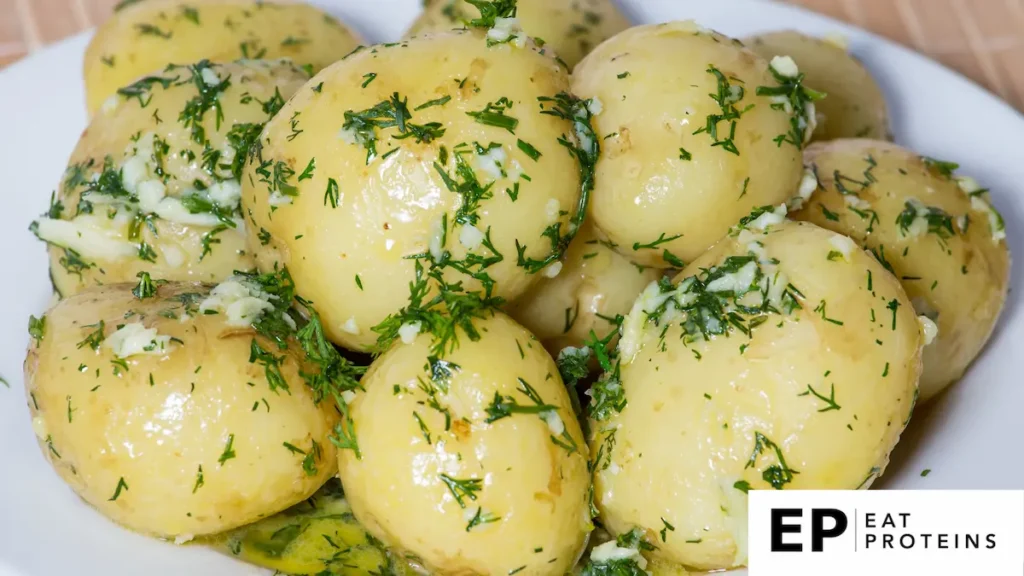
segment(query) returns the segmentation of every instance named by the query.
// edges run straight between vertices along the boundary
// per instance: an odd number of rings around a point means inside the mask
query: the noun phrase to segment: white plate
[[[81,66],[87,34],[72,38],[0,72],[0,184],[4,200],[0,216],[0,245],[8,259],[7,280],[0,288],[0,372],[11,388],[0,387],[0,575],[31,576],[100,573],[110,576],[245,575],[264,572],[198,547],[179,548],[130,533],[99,516],[59,480],[40,454],[28,418],[21,376],[28,314],[42,312],[50,296],[44,247],[27,230],[28,223],[47,208],[50,191],[55,187],[85,122]],[[1024,239],[1018,225],[1024,222],[1024,207],[1017,193],[1024,182],[1024,118],[1003,102],[962,77],[910,51],[865,32],[793,7],[750,0],[619,0],[636,23],[692,18],[734,37],[771,29],[792,28],[818,35],[839,31],[849,36],[852,47],[882,83],[888,97],[898,142],[927,155],[955,161],[993,191],[992,198],[1006,219],[1009,246],[1016,255],[1024,254]],[[898,447],[881,487],[904,489],[1024,489],[1024,461],[1007,449],[1019,430],[1019,408],[1024,405],[1024,389],[1015,370],[1014,342],[1024,342],[1024,320],[1016,295],[1022,271],[1014,268],[1009,303],[992,341],[964,379],[936,401],[918,411]],[[397,39],[419,11],[419,0],[314,0],[376,42]]]

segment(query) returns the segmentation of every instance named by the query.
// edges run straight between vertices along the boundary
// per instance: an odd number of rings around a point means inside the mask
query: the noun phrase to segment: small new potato
[[[898,280],[848,238],[810,224],[784,221],[780,213],[761,213],[688,266],[669,283],[653,284],[637,301],[626,319],[618,349],[621,370],[604,374],[591,392],[591,452],[603,454],[595,464],[594,492],[603,525],[616,536],[639,527],[657,547],[650,556],[698,570],[728,569],[746,564],[747,491],[754,489],[855,489],[867,487],[884,472],[890,454],[912,412],[921,368],[922,327]]]
[[[543,278],[528,292],[506,307],[509,314],[536,336],[554,357],[565,347],[582,347],[592,330],[601,338],[615,326],[607,320],[628,312],[636,298],[645,287],[661,276],[662,270],[638,267],[612,249],[609,243],[599,237],[590,222],[584,224],[566,253],[562,270],[555,278]]]
[[[447,282],[462,282],[466,290],[492,289],[493,295],[510,300],[522,294],[544,273],[556,273],[561,265],[551,241],[574,233],[580,215],[581,169],[565,145],[579,146],[572,121],[545,112],[576,105],[568,92],[567,71],[551,57],[542,54],[530,41],[489,46],[481,30],[448,32],[360,50],[318,75],[269,122],[243,179],[243,207],[252,224],[248,229],[248,244],[262,271],[288,266],[303,296],[317,303],[329,339],[348,348],[366,352],[379,338],[373,328],[408,304],[417,266],[442,268]],[[568,114],[590,115],[583,109]]]
[[[60,188],[47,213],[33,224],[34,233],[49,244],[50,272],[55,289],[65,297],[93,285],[135,281],[137,273],[147,271],[154,277],[167,280],[220,282],[237,270],[251,270],[255,265],[245,246],[244,224],[239,206],[241,166],[262,125],[309,78],[306,72],[287,61],[252,61],[219,64],[203,62],[187,66],[173,66],[125,87],[94,118],[83,133],[71,157]]]
[[[792,216],[844,234],[874,253],[901,281],[917,312],[930,318],[938,328],[933,341],[924,349],[924,371],[920,384],[921,400],[927,400],[960,378],[990,337],[1007,295],[1010,265],[1004,222],[974,178],[955,176],[956,165],[930,159],[886,142],[863,140],[841,140],[813,145],[806,151],[806,160],[818,175],[819,187],[807,205]]]
[[[791,121],[809,123],[814,119],[794,118],[768,97],[755,95],[758,86],[778,87],[767,62],[737,42],[687,21],[633,27],[605,42],[587,56],[573,72],[573,92],[582,98],[593,98],[600,102],[601,113],[595,116],[595,129],[602,145],[591,206],[594,225],[628,258],[642,265],[669,268],[674,260],[690,262],[727,234],[729,227],[757,206],[780,204],[795,192],[800,179],[802,134],[795,141]]]
[[[119,10],[97,30],[86,51],[84,70],[88,110],[90,115],[97,113],[111,95],[137,79],[172,64],[185,64],[206,59],[217,62],[227,62],[239,59],[289,59],[299,66],[310,66],[316,72],[334,62],[361,44],[361,39],[343,24],[324,12],[305,3],[282,3],[251,0],[148,0],[129,4]]]
[[[532,335],[505,315],[498,313],[472,322],[482,336],[475,342],[460,332],[459,347],[438,362],[432,333],[421,333],[408,343],[399,342],[375,361],[362,381],[365,392],[358,392],[348,408],[359,450],[339,451],[339,473],[354,514],[367,531],[397,551],[418,556],[427,572],[438,574],[564,574],[573,566],[584,546],[589,529],[587,448],[556,365],[540,345],[529,346]]]
[[[629,27],[630,23],[611,0],[519,0],[517,4],[517,17],[525,33],[544,42],[544,47],[550,47],[571,69],[588,53],[606,39]],[[481,17],[479,10],[464,0],[436,0],[427,4],[423,11],[404,36],[409,37],[464,27],[468,21]]]
[[[790,30],[763,34],[743,40],[750,49],[769,61],[776,56],[790,56],[806,76],[806,84],[815,89],[827,93],[827,97],[817,104],[817,112],[822,116],[812,137],[813,140],[830,140],[842,138],[862,138],[892,140],[885,96],[878,84],[862,63],[844,47],[832,41],[819,39]]]
[[[63,300],[45,314],[42,336],[30,346],[25,363],[26,386],[33,427],[42,451],[59,475],[86,501],[114,521],[141,533],[183,541],[195,536],[221,532],[269,516],[309,497],[336,472],[336,449],[327,438],[338,418],[332,402],[314,403],[313,393],[300,376],[304,361],[297,344],[284,351],[249,328],[230,323],[226,315],[199,312],[210,288],[201,284],[179,283],[160,286],[154,296],[139,300],[128,284],[89,288]],[[270,368],[249,358],[255,343],[278,358],[276,366],[288,389],[268,382]]]

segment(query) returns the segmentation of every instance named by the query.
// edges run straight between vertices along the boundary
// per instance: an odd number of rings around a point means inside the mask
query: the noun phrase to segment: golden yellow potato
[[[517,4],[517,18],[525,32],[553,50],[571,69],[591,50],[606,39],[629,27],[630,23],[611,0],[519,0]],[[421,14],[406,33],[408,37],[465,27],[467,22],[480,17],[479,10],[464,0],[437,0],[427,4]]]
[[[827,97],[816,106],[821,118],[811,139],[816,140],[831,140],[841,138],[866,138],[891,140],[886,100],[879,85],[860,61],[844,47],[832,41],[823,40],[789,30],[763,34],[743,40],[749,48],[767,60],[777,56],[790,56],[806,76],[805,82],[812,88],[827,93]]]
[[[59,192],[51,202],[50,211],[31,225],[38,237],[49,243],[51,276],[56,290],[66,296],[93,285],[135,281],[137,273],[147,270],[153,277],[170,280],[217,282],[230,276],[234,270],[251,270],[255,263],[245,248],[244,223],[239,206],[241,190],[239,179],[249,146],[258,138],[262,124],[309,78],[305,72],[287,61],[243,61],[226,64],[199,63],[191,66],[176,66],[121,89],[111,104],[95,116],[73,152]]]
[[[86,51],[84,70],[88,112],[94,115],[117,90],[143,76],[173,64],[184,64],[205,59],[217,62],[226,62],[241,59],[290,59],[298,66],[311,66],[313,73],[331,64],[361,44],[361,39],[342,23],[318,9],[303,3],[284,3],[249,0],[148,0],[131,4],[119,10],[97,30]]]
[[[564,574],[575,562],[583,548],[589,528],[587,449],[555,363],[540,346],[526,347],[532,335],[503,314],[496,312],[472,323],[482,336],[475,341],[462,335],[459,346],[441,360],[433,359],[435,342],[428,332],[398,343],[373,363],[362,382],[365,392],[358,392],[348,407],[357,451],[346,449],[339,452],[340,476],[354,514],[367,531],[399,552],[416,555],[430,574],[447,574]]]
[[[600,238],[589,222],[584,224],[566,254],[563,268],[558,276],[541,280],[528,292],[506,307],[507,312],[536,336],[554,357],[565,347],[581,347],[592,331],[602,337],[615,326],[606,319],[614,320],[617,315],[627,313],[638,295],[649,284],[662,275],[659,269],[638,267],[612,249],[609,242]]]
[[[653,285],[640,296],[624,322],[617,362],[591,390],[591,452],[596,454],[594,492],[603,525],[616,536],[640,528],[657,548],[650,556],[698,570],[726,569],[746,564],[746,493],[752,489],[855,489],[869,486],[885,470],[889,455],[913,410],[921,367],[922,327],[898,281],[850,239],[809,224],[784,221],[782,209],[761,213],[709,250],[672,280]]]
[[[317,75],[268,125],[243,178],[243,205],[253,224],[248,229],[248,244],[263,271],[286,264],[306,298],[316,302],[331,341],[356,350],[369,350],[378,338],[373,328],[408,303],[417,264],[443,274],[447,282],[462,282],[467,290],[492,289],[493,295],[510,300],[526,291],[540,274],[557,274],[563,242],[572,236],[581,217],[581,167],[562,143],[578,147],[573,122],[544,112],[570,107],[584,120],[590,114],[563,92],[568,90],[567,73],[552,57],[541,55],[532,43],[488,46],[481,30],[449,32],[361,50]],[[598,144],[585,134],[588,151]],[[537,100],[559,96],[557,102]]]
[[[1005,240],[1005,225],[983,189],[973,179],[954,175],[955,165],[926,158],[892,144],[867,140],[842,140],[812,145],[806,152],[806,160],[818,175],[819,187],[806,207],[793,216],[849,236],[874,254],[900,279],[917,312],[930,318],[937,326],[937,334],[924,351],[924,370],[920,384],[921,399],[927,400],[958,379],[987,342],[1001,311],[1008,291],[1010,257]]]
[[[769,97],[756,95],[758,87],[779,87],[765,60],[728,38],[688,21],[632,27],[599,46],[578,65],[573,74],[573,93],[599,101],[601,112],[595,116],[595,129],[602,144],[592,204],[593,223],[628,258],[645,266],[670,267],[672,258],[689,262],[726,234],[730,226],[757,206],[782,203],[796,190],[801,174],[802,129],[798,134],[792,122],[807,122],[786,112]]]
[[[40,338],[30,346],[25,363],[26,385],[33,426],[43,453],[59,474],[83,499],[116,522],[142,533],[184,541],[194,536],[224,531],[275,513],[309,497],[336,472],[336,450],[328,436],[338,419],[332,402],[315,403],[314,393],[304,382],[299,370],[310,370],[298,345],[282,350],[229,312],[214,314],[208,285],[178,283],[142,288],[139,299],[128,284],[89,288],[59,302],[46,313]]]

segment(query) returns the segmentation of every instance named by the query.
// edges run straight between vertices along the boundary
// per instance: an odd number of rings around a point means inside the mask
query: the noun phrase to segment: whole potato
[[[817,105],[817,111],[822,116],[812,137],[813,140],[831,140],[841,138],[866,138],[891,140],[886,101],[881,89],[870,73],[859,60],[841,45],[789,30],[763,34],[743,40],[750,49],[769,60],[776,56],[790,56],[806,76],[806,83],[813,88],[825,92],[828,96]]]
[[[334,62],[361,44],[361,39],[343,24],[325,13],[305,3],[283,3],[252,0],[147,0],[129,3],[119,10],[97,30],[86,51],[84,69],[88,112],[94,115],[121,87],[170,64],[181,64],[208,59],[219,63],[240,59],[290,59],[300,66],[311,66],[314,72]]]
[[[595,457],[594,494],[603,525],[617,536],[639,528],[656,547],[651,557],[702,570],[726,569],[746,564],[747,491],[753,489],[855,489],[869,486],[885,469],[889,456],[913,410],[921,367],[922,327],[898,281],[850,239],[809,224],[784,221],[781,213],[759,210],[738,230],[700,257],[672,280],[651,285],[639,298],[624,323],[617,359],[591,391],[591,450]]]
[[[589,528],[587,449],[555,363],[540,346],[527,347],[532,335],[500,312],[472,321],[480,339],[462,338],[456,350],[438,360],[434,336],[427,332],[395,345],[375,361],[362,381],[365,392],[358,392],[348,407],[356,450],[339,451],[340,476],[354,514],[367,531],[396,550],[419,558],[427,571],[434,574],[563,574],[573,566],[584,546]]]
[[[992,206],[986,192],[972,179],[954,175],[955,165],[927,158],[889,143],[866,140],[841,140],[813,145],[806,151],[806,160],[817,174],[819,187],[806,207],[792,216],[847,235],[874,254],[901,281],[917,312],[928,317],[937,325],[937,334],[924,351],[924,370],[920,384],[921,400],[927,400],[960,378],[988,340],[1002,309],[1008,290],[1010,258],[1002,219]]]
[[[339,417],[332,402],[316,403],[313,390],[304,384],[299,372],[311,370],[297,345],[283,350],[238,320],[237,314],[214,314],[208,285],[180,283],[141,288],[142,300],[125,284],[89,288],[59,302],[47,313],[25,360],[26,387],[33,426],[43,453],[61,477],[87,502],[115,521],[139,532],[180,541],[233,528],[275,513],[309,497],[336,472],[336,450],[328,436]]]
[[[629,27],[629,22],[611,0],[519,0],[517,4],[517,17],[525,32],[552,49],[571,69],[591,50],[606,39]],[[481,17],[479,10],[464,0],[436,0],[427,4],[422,12],[406,33],[406,37],[464,27],[468,21]]]
[[[317,303],[331,341],[362,352],[374,346],[378,335],[373,328],[407,304],[416,268],[424,263],[447,280],[509,300],[522,294],[539,278],[537,273],[558,274],[560,245],[573,235],[581,217],[581,167],[566,145],[580,151],[571,117],[590,115],[567,95],[568,74],[552,57],[543,55],[530,43],[489,45],[480,30],[449,32],[361,50],[325,70],[294,96],[267,126],[243,177],[243,206],[253,225],[248,228],[248,243],[262,271],[286,264],[306,297]],[[596,155],[596,142],[590,137],[586,145]]]
[[[554,357],[565,347],[581,347],[592,331],[602,336],[615,326],[611,323],[617,315],[627,313],[636,298],[645,287],[661,275],[662,270],[636,266],[612,249],[610,243],[600,238],[589,222],[584,224],[566,254],[564,267],[558,276],[541,280],[528,292],[507,306],[507,312],[536,336]]]
[[[769,97],[756,95],[758,87],[778,87],[767,62],[735,41],[688,21],[632,27],[599,46],[578,65],[573,74],[573,92],[581,97],[597,99],[603,112],[595,118],[595,129],[604,149],[597,164],[592,209],[593,223],[628,258],[645,266],[671,267],[674,260],[691,261],[726,234],[730,226],[757,206],[781,203],[794,193],[800,180],[803,134],[792,135],[794,118]]]
[[[48,244],[51,274],[56,291],[66,296],[92,285],[134,281],[138,272],[145,271],[158,278],[170,280],[219,282],[236,271],[254,268],[253,257],[245,250],[244,224],[239,206],[241,170],[249,146],[258,137],[262,125],[308,78],[305,72],[286,61],[245,61],[216,65],[205,61],[189,66],[174,66],[121,89],[112,104],[97,114],[83,133],[71,157],[59,192],[51,201],[50,211],[31,226],[34,232]]]

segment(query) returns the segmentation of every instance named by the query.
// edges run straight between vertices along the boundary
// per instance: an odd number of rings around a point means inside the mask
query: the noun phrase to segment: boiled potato
[[[25,360],[26,385],[33,425],[42,451],[59,475],[87,502],[118,523],[142,533],[184,541],[193,536],[221,532],[273,514],[307,498],[336,472],[336,449],[327,437],[338,418],[332,402],[316,403],[299,370],[309,371],[298,345],[282,350],[229,313],[220,313],[207,285],[184,283],[157,286],[140,282],[136,296],[128,284],[89,288],[63,300],[48,311]]]
[[[243,180],[243,206],[252,223],[248,228],[249,245],[264,272],[285,264],[306,297],[316,302],[331,341],[362,352],[373,347],[379,335],[372,329],[407,304],[417,265],[442,274],[447,282],[462,282],[467,290],[492,290],[494,296],[511,299],[525,292],[542,274],[556,274],[561,267],[552,237],[568,239],[575,230],[581,195],[580,167],[560,141],[577,142],[572,122],[543,112],[559,106],[574,107],[565,93],[555,102],[539,101],[568,91],[567,73],[553,58],[541,54],[531,43],[488,46],[481,30],[451,32],[361,50],[318,75],[269,123]]]
[[[612,249],[607,241],[601,239],[590,224],[586,223],[566,253],[564,266],[560,274],[554,278],[544,278],[528,292],[507,307],[508,313],[535,335],[554,357],[565,347],[582,347],[592,331],[602,337],[615,327],[611,322],[617,315],[627,313],[635,299],[645,287],[661,275],[661,270],[636,266]]]
[[[828,96],[817,107],[817,112],[822,116],[813,135],[813,140],[829,140],[844,138],[892,139],[885,98],[878,84],[861,62],[843,46],[832,41],[819,39],[790,30],[763,34],[744,40],[750,49],[769,60],[776,56],[790,56],[806,76],[806,83],[815,89],[825,92]]]
[[[634,27],[612,38],[590,53],[574,70],[573,90],[578,96],[599,100],[603,111],[595,117],[595,129],[602,142],[602,154],[597,164],[592,209],[593,223],[628,258],[644,266],[671,267],[676,260],[691,261],[726,234],[730,226],[755,207],[785,201],[796,189],[801,176],[802,133],[794,140],[792,121],[800,122],[767,97],[754,94],[759,86],[778,87],[767,62],[732,40],[688,21]]]
[[[596,454],[594,496],[604,527],[618,536],[639,528],[657,549],[648,552],[652,557],[701,570],[732,568],[746,563],[746,502],[749,489],[852,489],[868,487],[885,469],[890,453],[912,413],[921,366],[922,326],[898,281],[849,238],[808,224],[783,221],[783,210],[760,209],[738,230],[705,253],[671,281],[654,284],[644,291],[624,322],[617,366],[606,372],[591,392],[591,452]]]
[[[96,113],[108,98],[124,86],[167,65],[194,62],[206,59],[218,62],[226,62],[238,59],[290,59],[300,66],[310,65],[317,72],[360,45],[361,39],[343,24],[318,9],[303,3],[283,3],[252,0],[146,0],[129,3],[99,28],[87,48],[84,64],[87,104],[90,115]]]
[[[606,39],[629,27],[629,22],[611,0],[518,0],[517,16],[525,32],[552,49],[571,68],[595,47]],[[466,22],[480,17],[480,11],[464,0],[436,0],[428,4],[406,33],[406,37],[464,27]]]
[[[462,338],[457,349],[440,360],[434,358],[436,341],[431,333],[421,333],[407,343],[401,341],[376,360],[362,381],[365,392],[358,392],[348,407],[357,450],[339,451],[340,476],[353,512],[367,531],[395,549],[420,558],[427,572],[435,574],[563,574],[574,564],[584,545],[590,524],[587,500],[589,481],[586,446],[555,363],[540,346],[527,347],[531,334],[500,312],[473,322],[480,339]]]
[[[238,270],[253,269],[254,261],[246,250],[239,200],[241,190],[239,179],[248,148],[259,135],[260,127],[309,78],[305,72],[286,61],[247,61],[217,65],[205,61],[189,66],[175,66],[121,89],[115,100],[94,118],[73,152],[60,190],[51,203],[50,211],[32,225],[37,236],[49,243],[50,273],[56,290],[66,296],[93,285],[133,281],[141,270],[161,279],[219,282]]]
[[[917,312],[930,318],[937,326],[937,336],[924,350],[924,370],[920,385],[921,398],[926,400],[960,378],[989,338],[1003,306],[1008,288],[1010,257],[1005,240],[1004,223],[985,192],[973,179],[954,175],[955,165],[926,158],[886,142],[863,140],[842,140],[810,146],[805,158],[817,174],[820,187],[806,207],[793,216],[849,236],[871,251],[900,279]]]

